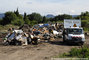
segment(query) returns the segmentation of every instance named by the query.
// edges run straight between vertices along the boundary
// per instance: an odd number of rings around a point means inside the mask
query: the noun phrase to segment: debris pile
[[[41,24],[35,25],[32,27],[26,24],[25,24],[22,26],[17,30],[16,30],[13,28],[8,30],[8,34],[6,36],[4,40],[4,45],[22,45],[35,44],[36,45],[41,41],[47,42],[55,40],[55,38],[57,38],[62,37],[62,33],[63,29],[62,31],[63,25],[64,24],[60,24],[57,23],[53,24]]]

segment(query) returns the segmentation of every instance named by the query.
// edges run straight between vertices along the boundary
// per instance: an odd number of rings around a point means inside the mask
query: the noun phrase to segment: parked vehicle
[[[64,20],[64,24],[63,37],[63,42],[75,43],[79,43],[83,45],[83,44],[85,41],[85,37],[83,29],[81,26],[81,20],[70,20],[66,19]]]

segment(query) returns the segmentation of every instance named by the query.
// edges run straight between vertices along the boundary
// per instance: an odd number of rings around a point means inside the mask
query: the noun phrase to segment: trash
[[[42,26],[46,27],[50,25],[49,24],[45,24]]]
[[[60,33],[55,30],[53,30],[53,34],[56,35]]]
[[[50,35],[46,33],[43,35],[44,39],[45,40],[49,40],[50,39]]]
[[[15,30],[12,32],[19,33],[23,33],[23,31],[21,30]]]
[[[28,45],[27,40],[27,38],[25,34],[22,36],[23,42],[22,40],[22,45],[25,45],[23,46]]]
[[[32,27],[26,24],[25,24],[18,29],[19,30],[11,29],[10,29],[8,34],[6,36],[4,41],[5,45],[10,45],[14,44],[15,45],[25,45],[32,44],[37,45],[39,42],[44,40],[44,42],[54,41],[56,37],[57,38],[60,36],[62,36],[62,26],[61,28],[62,24],[58,24],[58,22],[56,25],[51,23],[52,24],[41,24],[35,25]]]

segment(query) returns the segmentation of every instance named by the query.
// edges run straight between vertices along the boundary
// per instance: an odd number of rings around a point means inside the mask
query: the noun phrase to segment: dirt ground
[[[71,48],[78,47],[80,46],[74,45],[67,45],[62,43],[62,38],[58,39],[56,39],[58,40],[53,42],[47,43],[39,43],[38,45],[34,45],[22,46],[6,46],[0,45],[0,60],[51,60],[52,57],[56,56],[65,52],[67,52],[71,50]],[[88,44],[89,40],[88,42],[88,37],[87,37],[86,41]]]

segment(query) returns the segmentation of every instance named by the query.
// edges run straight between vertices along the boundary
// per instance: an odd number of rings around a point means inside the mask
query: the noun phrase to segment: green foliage
[[[30,21],[27,16],[25,12],[24,15],[23,19],[25,23],[26,24],[31,25]]]
[[[81,58],[89,58],[89,48],[85,47],[79,49],[75,48],[71,49],[70,53],[69,51],[70,55],[71,56]]]
[[[40,23],[45,23],[52,22],[56,23],[54,22],[59,22],[63,23],[63,20],[66,19],[81,19],[82,21],[82,26],[84,29],[85,30],[89,31],[89,12],[85,11],[87,12],[82,12],[81,15],[78,16],[74,18],[71,17],[73,16],[66,14],[58,15],[53,18],[46,18],[44,15],[43,17],[38,13],[34,13],[27,15],[28,14],[24,13],[24,18],[20,13],[19,15],[18,7],[17,10],[13,12],[10,11],[5,13],[5,17],[1,20],[0,21],[1,26],[2,25],[13,24],[17,25],[21,25],[25,23],[26,24],[32,25]],[[20,22],[22,23],[19,23]]]
[[[42,16],[40,14],[36,13],[31,13],[33,14],[28,15],[29,20],[31,21],[35,20],[34,21],[38,23],[42,22]]]
[[[23,16],[20,14],[17,16],[18,18],[23,20]]]
[[[30,21],[30,23],[32,26],[38,23],[34,20],[32,21]]]
[[[83,58],[89,58],[89,48],[85,46],[82,46],[84,47],[77,49],[79,48],[72,48],[70,52],[68,53],[64,53],[59,57],[70,57]]]
[[[24,21],[20,19],[18,19],[13,21],[12,20],[11,24],[20,26],[24,24]]]
[[[81,19],[84,20],[88,20],[89,18],[89,12],[85,11],[87,12],[82,12],[80,16]]]
[[[10,12],[10,11],[5,13],[5,16],[1,22],[2,25],[12,24],[15,25],[19,25],[19,26],[23,24],[24,24],[23,17],[23,16],[19,14],[18,9],[16,10],[18,11]]]
[[[46,17],[44,16],[42,20],[42,23],[47,23],[48,22]]]
[[[24,21],[27,20],[27,14],[25,12],[24,15],[23,19]]]
[[[62,14],[64,15],[59,15],[54,17],[51,21],[63,21],[65,19],[72,19],[72,16],[67,14]]]
[[[15,13],[11,12],[6,12],[5,15],[4,19],[3,17],[2,25],[10,24],[11,22],[12,21],[17,19],[17,15],[16,17]]]
[[[4,26],[0,25],[0,31],[4,33],[6,29],[7,30],[10,28],[19,28],[19,26],[9,24]]]
[[[17,7],[17,10],[13,12],[17,15],[15,16],[19,16],[19,12]]]
[[[82,27],[89,27],[89,20],[82,20]]]
[[[89,31],[89,28],[84,27],[84,31],[87,32]]]
[[[84,31],[89,31],[89,20],[82,20],[82,24],[81,22],[83,29],[84,27]]]
[[[81,49],[79,50],[76,48],[72,48],[70,52],[69,51],[71,57],[72,56],[79,56],[81,51]]]
[[[26,23],[24,24],[32,25],[30,24],[34,22],[31,22],[31,21],[27,19],[28,20],[23,21]]]
[[[18,7],[16,11],[14,11],[14,12],[19,19],[23,19],[23,17],[20,13],[19,15]]]
[[[87,10],[86,12],[82,12],[81,15],[78,16],[73,19],[76,19],[87,20],[89,20],[89,12]]]
[[[87,10],[86,12],[82,12],[81,15],[80,15],[74,18],[77,19],[81,19],[82,21],[82,23],[81,24],[85,31],[89,31],[89,12]]]

